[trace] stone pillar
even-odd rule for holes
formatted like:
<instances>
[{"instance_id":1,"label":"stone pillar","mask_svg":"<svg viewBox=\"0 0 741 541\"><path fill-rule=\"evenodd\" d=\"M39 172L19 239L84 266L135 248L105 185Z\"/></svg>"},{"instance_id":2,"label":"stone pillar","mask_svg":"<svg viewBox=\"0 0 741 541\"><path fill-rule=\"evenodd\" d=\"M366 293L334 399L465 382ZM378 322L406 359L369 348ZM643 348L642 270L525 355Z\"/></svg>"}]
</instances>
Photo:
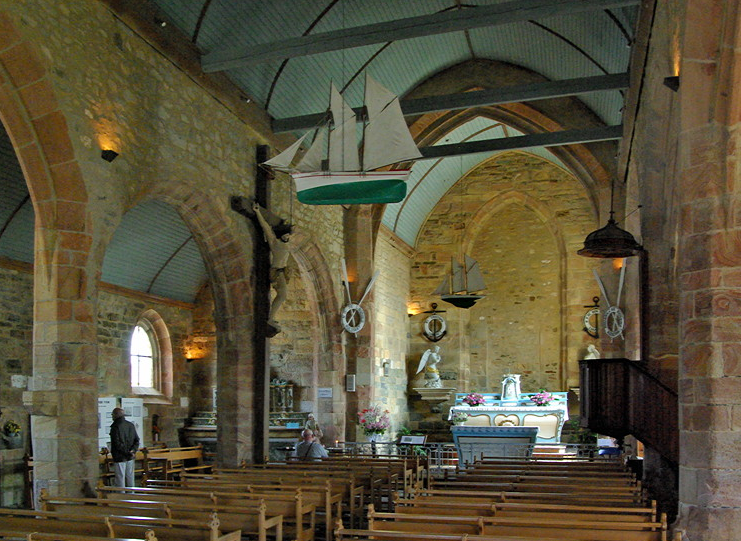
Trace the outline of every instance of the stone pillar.
<instances>
[{"instance_id":1,"label":"stone pillar","mask_svg":"<svg viewBox=\"0 0 741 541\"><path fill-rule=\"evenodd\" d=\"M33 373L28 392L24 393L24 402L31 415L35 489L47 487L52 495L77 496L92 496L98 478L97 417L97 351L94 303L90 294L89 274L83 265L85 257L72 257L72 252L90 244L80 240L86 238L83 233L68 231L49 231L37 227L36 242L34 301Z\"/></svg>"},{"instance_id":2,"label":"stone pillar","mask_svg":"<svg viewBox=\"0 0 741 541\"><path fill-rule=\"evenodd\" d=\"M87 207L87 193L71 142L66 118L58 106L54 90L46 72L46 65L24 39L11 17L3 9L0 18L0 112L3 124L11 139L34 205L35 223L33 374L23 400L31 415L31 433L34 457L34 476L38 487L48 486L51 493L71 496L90 495L98 477L97 440L97 354L95 322L95 273L90 271L91 221Z\"/></svg>"},{"instance_id":3,"label":"stone pillar","mask_svg":"<svg viewBox=\"0 0 741 541\"><path fill-rule=\"evenodd\" d=\"M372 373L375 356L373 334L373 292L371 291L361 305L366 315L366 324L356 336L345 332L347 363L347 374L356 374L356 393L348 393L346 416L347 421L346 438L350 441L357 441L357 411L375 403L373 394ZM353 205L346 211L344 221L346 262L350 284L350 290L353 302L359 302L374 272L373 265L374 241L373 234L372 209L371 205Z\"/></svg>"},{"instance_id":4,"label":"stone pillar","mask_svg":"<svg viewBox=\"0 0 741 541\"><path fill-rule=\"evenodd\" d=\"M217 382L218 393L217 398L218 424L217 435L219 465L226 467L238 467L242 461L253 462L258 446L261 450L264 443L264 436L255 432L255 416L264 414L264 406L261 410L255 407L254 354L253 342L254 330L252 319L247 313L252 307L246 303L241 313L231 313L223 318L216 314L218 353Z\"/></svg>"},{"instance_id":5,"label":"stone pillar","mask_svg":"<svg viewBox=\"0 0 741 541\"><path fill-rule=\"evenodd\" d=\"M741 376L741 258L738 210L739 199L738 134L741 105L739 73L739 24L738 3L706 0L689 0L686 4L684 41L680 77L681 126L677 192L681 199L678 256L680 300L679 398L680 406L680 516L678 524L685 532L684 540L701 541L737 539L741 528L741 499L739 495L741 460L738 447L741 440Z\"/></svg>"}]
</instances>

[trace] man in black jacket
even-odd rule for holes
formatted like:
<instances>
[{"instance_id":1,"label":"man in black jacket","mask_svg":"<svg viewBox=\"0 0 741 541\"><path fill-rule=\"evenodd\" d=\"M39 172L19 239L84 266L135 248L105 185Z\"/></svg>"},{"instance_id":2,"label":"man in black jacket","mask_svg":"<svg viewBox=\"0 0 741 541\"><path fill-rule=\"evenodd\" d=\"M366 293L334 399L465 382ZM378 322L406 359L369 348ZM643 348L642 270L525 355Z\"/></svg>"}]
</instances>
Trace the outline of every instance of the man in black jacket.
<instances>
[{"instance_id":1,"label":"man in black jacket","mask_svg":"<svg viewBox=\"0 0 741 541\"><path fill-rule=\"evenodd\" d=\"M134 487L134 466L136 453L139 447L139 438L134 424L126 420L124 410L120 408L114 408L112 412L113 422L110 429L111 445L111 452L114 464L114 468L115 476L114 485L120 487Z\"/></svg>"}]
</instances>

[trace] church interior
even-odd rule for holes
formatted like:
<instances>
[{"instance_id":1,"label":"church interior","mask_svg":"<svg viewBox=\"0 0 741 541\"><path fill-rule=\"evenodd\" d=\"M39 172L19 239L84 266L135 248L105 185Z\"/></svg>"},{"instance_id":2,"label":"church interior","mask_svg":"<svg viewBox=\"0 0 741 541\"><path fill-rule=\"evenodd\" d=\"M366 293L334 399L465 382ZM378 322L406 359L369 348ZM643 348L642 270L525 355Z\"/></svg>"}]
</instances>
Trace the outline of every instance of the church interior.
<instances>
[{"instance_id":1,"label":"church interior","mask_svg":"<svg viewBox=\"0 0 741 541\"><path fill-rule=\"evenodd\" d=\"M40 489L59 497L91 497L100 479L112 408L120 405L137 424L142 447L203 445L214 464L227 469L279 459L307 424L321 427L321 443L331 450L367 440L361 412L377 407L388 419L379 440L395 442L397 434L423 435L429 445L453 445L453 416L461 409L466 427L524 424L517 399L552 392L558 421L545 440L560 443L587 432L632 445L631 458L640 460L642 488L669 518L669 530L678 540L737 540L741 522L741 454L741 249L735 130L741 117L735 62L741 47L741 9L737 1L685 0L472 0L276 0L261 2L146 0L0 0L0 508L31 508ZM319 184L317 172L353 170L349 157L329 158L313 169L276 165L292 148L307 161L315 148L358 147L361 163L380 160L351 187ZM471 392L515 409L474 418L461 398ZM371 140L372 116L401 110L403 130L385 123ZM390 97L380 110L368 97L371 87ZM325 145L317 128L329 121L331 132ZM413 154L393 154L409 142ZM370 148L379 138L389 149Z\"/></svg>"}]
</instances>

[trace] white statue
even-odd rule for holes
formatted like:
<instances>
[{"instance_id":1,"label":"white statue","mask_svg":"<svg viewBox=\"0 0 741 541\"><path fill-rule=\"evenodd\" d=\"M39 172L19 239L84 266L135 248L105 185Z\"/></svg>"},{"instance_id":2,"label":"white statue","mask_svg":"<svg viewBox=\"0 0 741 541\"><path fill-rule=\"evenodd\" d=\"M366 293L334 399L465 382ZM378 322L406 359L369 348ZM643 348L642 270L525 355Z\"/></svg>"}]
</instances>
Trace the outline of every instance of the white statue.
<instances>
[{"instance_id":1,"label":"white statue","mask_svg":"<svg viewBox=\"0 0 741 541\"><path fill-rule=\"evenodd\" d=\"M501 401L515 401L519 400L521 390L520 389L520 374L505 374L502 381L502 392Z\"/></svg>"},{"instance_id":2,"label":"white statue","mask_svg":"<svg viewBox=\"0 0 741 541\"><path fill-rule=\"evenodd\" d=\"M437 367L436 367L439 362L441 362L441 357L439 353L440 347L435 345L433 349L427 349L421 357L416 374L419 374L426 366L425 379L425 388L442 388L442 384Z\"/></svg>"},{"instance_id":3,"label":"white statue","mask_svg":"<svg viewBox=\"0 0 741 541\"><path fill-rule=\"evenodd\" d=\"M588 353L584 356L584 360L594 359L598 359L600 358L600 354L596 347L593 344L589 344L587 347Z\"/></svg>"}]
</instances>

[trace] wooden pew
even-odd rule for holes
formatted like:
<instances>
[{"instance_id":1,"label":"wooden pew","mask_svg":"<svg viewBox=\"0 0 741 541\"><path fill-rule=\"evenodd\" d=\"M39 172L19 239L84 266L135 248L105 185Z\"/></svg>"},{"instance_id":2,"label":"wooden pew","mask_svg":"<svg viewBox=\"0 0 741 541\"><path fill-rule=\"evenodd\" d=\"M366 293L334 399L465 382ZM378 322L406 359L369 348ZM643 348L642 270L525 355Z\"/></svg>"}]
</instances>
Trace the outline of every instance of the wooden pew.
<instances>
[{"instance_id":1,"label":"wooden pew","mask_svg":"<svg viewBox=\"0 0 741 541\"><path fill-rule=\"evenodd\" d=\"M237 490L260 494L266 494L289 490L301 489L306 503L315 505L318 513L324 513L327 531L331 537L333 523L333 516L342 516L343 501L347 506L352 521L363 512L364 492L362 487L355 485L352 479L345 479L327 478L319 475L296 478L289 484L284 483L282 477L280 482L270 483L271 477L249 478L263 483L248 483L243 475L220 474L204 475L184 474L180 482L183 487L194 489L221 490Z\"/></svg>"},{"instance_id":2,"label":"wooden pew","mask_svg":"<svg viewBox=\"0 0 741 541\"><path fill-rule=\"evenodd\" d=\"M402 532L375 530L345 529L340 524L335 530L335 541L364 540L407 541L522 541L526 538L519 536L491 536L463 535L431 533ZM539 537L538 541L562 541L562 537ZM681 541L681 533L677 532L672 540L676 541Z\"/></svg>"},{"instance_id":3,"label":"wooden pew","mask_svg":"<svg viewBox=\"0 0 741 541\"><path fill-rule=\"evenodd\" d=\"M214 513L208 521L163 519L149 517L112 515L104 516L77 515L52 512L0 508L0 521L3 529L19 532L31 533L38 532L56 534L60 533L85 536L134 538L145 536L147 530L153 530L159 541L240 541L241 534L239 530L228 533L222 533L218 518Z\"/></svg>"},{"instance_id":4,"label":"wooden pew","mask_svg":"<svg viewBox=\"0 0 741 541\"><path fill-rule=\"evenodd\" d=\"M298 476L314 480L320 476L333 479L345 479L351 476L357 484L363 486L366 491L366 500L381 506L386 502L390 502L393 494L393 489L400 474L392 469L388 464L336 465L317 463L291 464L252 465L239 471L231 470L227 472L243 475L246 482L256 484L271 483L277 479L284 484L291 484Z\"/></svg>"},{"instance_id":5,"label":"wooden pew","mask_svg":"<svg viewBox=\"0 0 741 541\"><path fill-rule=\"evenodd\" d=\"M335 541L368 540L407 541L523 541L524 538L519 536L496 536L450 535L432 533L403 532L374 530L346 529L342 527L335 528ZM541 537L538 541L561 541L561 538L547 537Z\"/></svg>"},{"instance_id":6,"label":"wooden pew","mask_svg":"<svg viewBox=\"0 0 741 541\"><path fill-rule=\"evenodd\" d=\"M330 482L320 485L313 483L305 485L253 485L216 481L207 477L198 476L193 479L184 477L183 479L167 481L161 488L156 480L153 487L143 487L147 489L158 489L160 492L142 492L149 494L167 493L194 502L206 497L210 498L214 503L240 505L242 501L257 498L264 499L273 513L278 511L278 501L285 502L295 501L295 510L281 509L283 515L288 518L312 514L309 520L311 526L305 529L302 537L309 538L314 531L316 511L321 510L325 514L330 534L334 516L341 516L344 492L342 487L334 489ZM136 491L137 497L149 497L141 495L142 491Z\"/></svg>"},{"instance_id":7,"label":"wooden pew","mask_svg":"<svg viewBox=\"0 0 741 541\"><path fill-rule=\"evenodd\" d=\"M621 463L615 461L610 464L592 463L585 463L555 462L551 463L542 461L534 462L491 462L476 461L457 468L463 470L469 469L480 470L519 470L553 472L581 472L624 474L631 473L629 469Z\"/></svg>"},{"instance_id":8,"label":"wooden pew","mask_svg":"<svg viewBox=\"0 0 741 541\"><path fill-rule=\"evenodd\" d=\"M460 501L478 501L519 502L523 503L534 502L550 503L557 502L590 505L635 505L644 503L643 498L630 494L614 494L567 492L560 492L556 490L546 491L521 491L503 490L487 491L477 487L476 492L466 487L455 489L424 489L416 492L415 497L425 497L454 498Z\"/></svg>"},{"instance_id":9,"label":"wooden pew","mask_svg":"<svg viewBox=\"0 0 741 541\"><path fill-rule=\"evenodd\" d=\"M283 520L283 530L289 522L295 529L295 540L300 541L313 541L316 521L316 510L314 505L305 503L301 489L286 490L281 493L267 494L259 494L242 491L223 491L193 490L185 488L115 487L98 487L99 496L103 498L121 500L131 499L164 502L172 509L181 506L200 506L204 509L245 508L255 504L249 502L264 502L266 515L271 517L281 515Z\"/></svg>"},{"instance_id":10,"label":"wooden pew","mask_svg":"<svg viewBox=\"0 0 741 541\"><path fill-rule=\"evenodd\" d=\"M394 468L403 480L403 493L405 495L425 481L429 468L429 461L424 457L415 456L413 457L402 457L391 455L382 455L373 458L365 457L360 457L332 456L320 459L321 464L360 466L378 466Z\"/></svg>"},{"instance_id":11,"label":"wooden pew","mask_svg":"<svg viewBox=\"0 0 741 541\"><path fill-rule=\"evenodd\" d=\"M244 535L256 535L260 541L266 541L269 531L275 528L275 539L282 540L283 526L283 515L267 516L267 507L263 500L249 501L240 506L233 506L213 504L208 505L186 504L175 502L165 502L141 500L116 500L104 498L52 498L43 493L40 498L42 510L81 516L102 516L117 515L190 520L207 520L215 513L219 520L223 530L241 530Z\"/></svg>"},{"instance_id":12,"label":"wooden pew","mask_svg":"<svg viewBox=\"0 0 741 541\"><path fill-rule=\"evenodd\" d=\"M113 459L108 449L102 448L99 454L100 480L103 484L111 484L115 476ZM147 463L146 458L147 452L146 448L140 448L135 455L135 466L134 471L135 479L145 480L147 476Z\"/></svg>"},{"instance_id":13,"label":"wooden pew","mask_svg":"<svg viewBox=\"0 0 741 541\"><path fill-rule=\"evenodd\" d=\"M602 478L597 475L588 476L566 475L561 475L553 474L549 475L535 474L495 474L464 473L454 476L451 475L444 477L440 480L433 480L432 484L440 484L441 481L450 482L458 482L474 484L483 483L512 483L525 484L532 483L556 485L557 484L584 485L588 486L598 482L602 486L632 486L630 487L640 486L640 482L633 478Z\"/></svg>"},{"instance_id":14,"label":"wooden pew","mask_svg":"<svg viewBox=\"0 0 741 541\"><path fill-rule=\"evenodd\" d=\"M554 535L562 540L597 541L667 541L667 525L665 516L661 522L637 522L614 520L609 521L550 518L538 521L531 516L526 517L470 516L392 513L375 512L371 504L368 513L368 530L383 530L409 532L469 535L514 536L542 538Z\"/></svg>"},{"instance_id":15,"label":"wooden pew","mask_svg":"<svg viewBox=\"0 0 741 541\"><path fill-rule=\"evenodd\" d=\"M342 507L348 510L352 523L363 516L363 508L365 501L375 495L373 488L377 485L370 477L359 475L355 472L343 470L331 472L320 471L316 472L302 469L298 470L268 470L260 468L255 470L229 470L225 472L221 470L211 475L187 474L183 479L185 485L191 487L208 486L208 482L198 483L197 479L220 479L233 485L299 487L313 491L320 490L326 494L326 489L320 487L330 485L332 492L337 491L342 493ZM333 500L336 496L332 495L328 497ZM231 476L226 478L220 476Z\"/></svg>"},{"instance_id":16,"label":"wooden pew","mask_svg":"<svg viewBox=\"0 0 741 541\"><path fill-rule=\"evenodd\" d=\"M190 447L149 449L145 458L146 464L145 468L150 474L155 471L159 472L162 478L167 479L173 478L183 472L210 471L211 465L203 464L204 456L202 444Z\"/></svg>"},{"instance_id":17,"label":"wooden pew","mask_svg":"<svg viewBox=\"0 0 741 541\"><path fill-rule=\"evenodd\" d=\"M531 492L546 493L575 494L582 498L594 496L599 497L608 496L617 499L625 499L638 502L645 501L645 494L640 486L601 486L597 482L581 485L574 485L567 482L551 483L500 483L477 481L475 485L479 491L496 492L524 493ZM443 480L435 480L432 484L432 489L457 490L464 490L471 486L471 482Z\"/></svg>"},{"instance_id":18,"label":"wooden pew","mask_svg":"<svg viewBox=\"0 0 741 541\"><path fill-rule=\"evenodd\" d=\"M459 502L448 499L433 499L398 499L395 508L397 513L452 515L499 516L528 516L538 520L552 518L564 518L576 520L613 520L643 522L657 522L657 512L655 504L650 507L621 507L597 506L534 502L524 503L498 502Z\"/></svg>"},{"instance_id":19,"label":"wooden pew","mask_svg":"<svg viewBox=\"0 0 741 541\"><path fill-rule=\"evenodd\" d=\"M401 457L395 456L371 457L335 457L331 456L323 458L318 461L303 462L304 467L316 471L322 468L334 469L338 467L349 468L382 468L393 472L393 478L388 480L394 490L403 490L403 494L407 495L417 484L424 481L428 467L427 460L420 457ZM272 468L285 467L302 463L299 459L288 460L285 464L270 464ZM398 483L400 479L402 484Z\"/></svg>"},{"instance_id":20,"label":"wooden pew","mask_svg":"<svg viewBox=\"0 0 741 541\"><path fill-rule=\"evenodd\" d=\"M134 538L121 538L101 537L79 534L51 533L34 532L30 533L19 531L13 531L5 530L0 527L0 539L24 541L157 541L156 536L152 530L146 530L144 537Z\"/></svg>"}]
</instances>

